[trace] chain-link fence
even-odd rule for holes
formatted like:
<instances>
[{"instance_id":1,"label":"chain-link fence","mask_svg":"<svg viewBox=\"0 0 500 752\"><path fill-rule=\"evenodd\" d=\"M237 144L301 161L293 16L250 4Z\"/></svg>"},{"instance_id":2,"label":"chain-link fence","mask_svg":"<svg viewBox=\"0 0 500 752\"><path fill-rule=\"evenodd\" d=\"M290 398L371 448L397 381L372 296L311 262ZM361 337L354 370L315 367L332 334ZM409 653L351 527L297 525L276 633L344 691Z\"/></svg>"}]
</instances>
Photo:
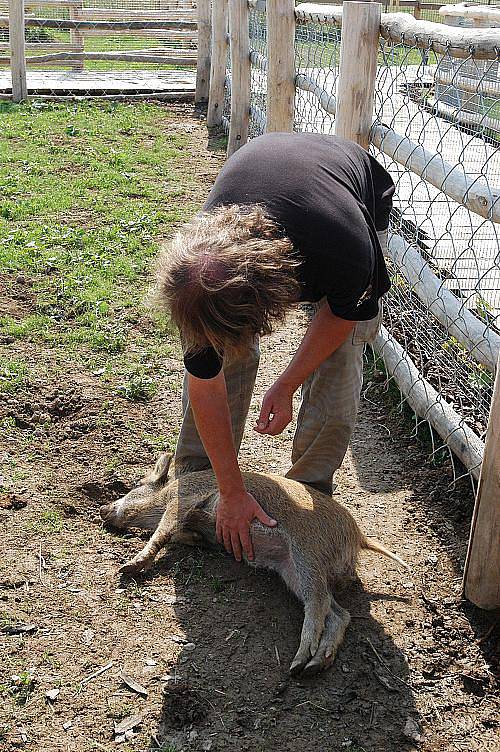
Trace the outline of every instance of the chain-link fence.
<instances>
[{"instance_id":1,"label":"chain-link fence","mask_svg":"<svg viewBox=\"0 0 500 752\"><path fill-rule=\"evenodd\" d=\"M295 48L296 76L295 120L297 130L314 132L333 133L334 129L335 103L334 93L336 88L339 69L341 32L340 25L321 23L310 21L296 26L296 39Z\"/></svg>"},{"instance_id":2,"label":"chain-link fence","mask_svg":"<svg viewBox=\"0 0 500 752\"><path fill-rule=\"evenodd\" d=\"M57 97L81 96L152 95L178 91L180 95L188 87L194 89L193 72L197 59L196 0L71 0L24 0L25 52L28 89L29 94ZM10 59L8 3L0 0L0 92L7 96L10 90Z\"/></svg>"},{"instance_id":3,"label":"chain-link fence","mask_svg":"<svg viewBox=\"0 0 500 752\"><path fill-rule=\"evenodd\" d=\"M385 303L385 325L374 346L384 361L389 380L396 381L403 401L409 402L416 415L416 429L420 423L430 424L435 456L449 453L452 459L459 457L473 481L477 479L484 449L483 439L488 420L496 362L500 348L500 256L498 239L500 214L500 87L497 37L479 37L476 29L459 39L443 26L421 24L405 16L414 27L398 27L398 17L382 17L375 89L375 119L371 133L371 150L392 175L396 185L388 258L393 285ZM340 56L342 9L330 7L323 15L317 6L296 6L295 64L295 130L334 133ZM261 2L250 2L251 95L250 136L262 134L266 121L266 16Z\"/></svg>"},{"instance_id":4,"label":"chain-link fence","mask_svg":"<svg viewBox=\"0 0 500 752\"><path fill-rule=\"evenodd\" d=\"M251 64L250 73L250 109L249 132L250 138L263 134L266 127L267 89L267 18L264 4L256 3L249 8L249 26L250 60Z\"/></svg>"},{"instance_id":5,"label":"chain-link fence","mask_svg":"<svg viewBox=\"0 0 500 752\"><path fill-rule=\"evenodd\" d=\"M440 402L445 401L456 414L443 432L444 443L453 445L452 437L467 444L460 454L476 476L482 455L479 441L486 429L491 400L495 363L500 343L500 279L498 229L500 214L500 101L497 53L492 49L490 58L477 57L472 46L458 57L455 50L436 54L430 38L425 47L381 40L376 91L376 121L373 131L373 150L396 181L395 205L391 220L390 260L393 284L388 297L385 337L378 338L381 355L392 354L392 369L405 368L409 389L415 390L417 380L427 389L420 413L424 420L434 411L442 412ZM408 373L412 363L418 372ZM398 343L404 351L396 353Z\"/></svg>"}]
</instances>

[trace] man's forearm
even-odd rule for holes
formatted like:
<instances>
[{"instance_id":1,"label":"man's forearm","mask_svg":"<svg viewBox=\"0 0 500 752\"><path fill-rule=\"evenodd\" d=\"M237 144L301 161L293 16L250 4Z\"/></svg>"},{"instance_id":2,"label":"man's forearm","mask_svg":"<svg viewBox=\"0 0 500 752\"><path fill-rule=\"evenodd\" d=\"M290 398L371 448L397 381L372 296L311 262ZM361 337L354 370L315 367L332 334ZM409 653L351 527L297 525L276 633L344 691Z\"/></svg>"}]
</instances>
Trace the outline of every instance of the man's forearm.
<instances>
[{"instance_id":1,"label":"man's forearm","mask_svg":"<svg viewBox=\"0 0 500 752\"><path fill-rule=\"evenodd\" d=\"M188 376L188 387L191 406L198 431L216 476L220 491L224 494L230 494L244 490L243 482L237 459L233 438L224 376L222 371L214 378L209 380Z\"/></svg>"},{"instance_id":2,"label":"man's forearm","mask_svg":"<svg viewBox=\"0 0 500 752\"><path fill-rule=\"evenodd\" d=\"M278 380L284 386L290 389L293 394L317 368L334 352L343 344L354 328L356 322L342 319L333 314L328 305L323 305L310 324L302 341L292 360Z\"/></svg>"}]
</instances>

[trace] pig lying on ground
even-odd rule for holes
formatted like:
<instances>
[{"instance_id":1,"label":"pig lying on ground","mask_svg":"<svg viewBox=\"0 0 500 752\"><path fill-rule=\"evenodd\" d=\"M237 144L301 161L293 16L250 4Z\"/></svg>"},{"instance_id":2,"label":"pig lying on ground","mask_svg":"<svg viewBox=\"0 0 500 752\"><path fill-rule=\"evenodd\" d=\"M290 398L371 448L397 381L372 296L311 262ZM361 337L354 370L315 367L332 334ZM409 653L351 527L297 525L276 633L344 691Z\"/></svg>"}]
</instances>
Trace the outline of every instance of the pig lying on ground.
<instances>
[{"instance_id":1,"label":"pig lying on ground","mask_svg":"<svg viewBox=\"0 0 500 752\"><path fill-rule=\"evenodd\" d=\"M380 553L408 567L403 561L376 541L366 538L349 512L332 498L312 488L277 475L244 472L245 485L270 516L278 521L277 528L268 528L255 521L251 528L255 559L253 565L277 571L288 586L304 605L304 617L300 645L290 667L290 672L313 675L332 663L350 620L350 614L335 601L334 593L356 578L355 570L359 551L364 548ZM101 516L105 522L119 528L135 527L156 530L143 550L121 568L121 572L132 575L150 568L161 548L169 541L195 545L203 542L216 545L215 524L218 490L213 472L209 470L190 473L174 480L168 478L170 456L163 455L150 475L126 496L101 508Z\"/></svg>"}]
</instances>

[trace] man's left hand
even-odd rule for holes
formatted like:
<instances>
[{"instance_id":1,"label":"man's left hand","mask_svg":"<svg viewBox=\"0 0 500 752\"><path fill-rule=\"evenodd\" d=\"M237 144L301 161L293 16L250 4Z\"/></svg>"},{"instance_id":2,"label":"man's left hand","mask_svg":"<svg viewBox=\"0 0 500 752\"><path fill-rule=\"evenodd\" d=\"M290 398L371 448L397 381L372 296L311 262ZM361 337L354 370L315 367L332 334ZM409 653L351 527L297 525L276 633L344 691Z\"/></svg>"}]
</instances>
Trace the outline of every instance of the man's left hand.
<instances>
[{"instance_id":1,"label":"man's left hand","mask_svg":"<svg viewBox=\"0 0 500 752\"><path fill-rule=\"evenodd\" d=\"M278 380L267 392L264 397L259 417L257 423L254 428L256 432L273 436L280 434L284 429L292 420L293 412L292 404L294 391Z\"/></svg>"}]
</instances>

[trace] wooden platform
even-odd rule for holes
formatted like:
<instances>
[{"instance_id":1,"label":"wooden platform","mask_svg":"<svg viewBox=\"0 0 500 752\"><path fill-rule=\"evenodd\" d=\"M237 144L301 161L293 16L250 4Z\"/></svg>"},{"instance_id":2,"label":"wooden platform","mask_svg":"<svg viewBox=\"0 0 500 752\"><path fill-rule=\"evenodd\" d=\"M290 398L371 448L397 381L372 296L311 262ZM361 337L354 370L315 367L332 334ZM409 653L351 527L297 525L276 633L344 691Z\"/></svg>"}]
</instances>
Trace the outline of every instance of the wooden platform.
<instances>
[{"instance_id":1,"label":"wooden platform","mask_svg":"<svg viewBox=\"0 0 500 752\"><path fill-rule=\"evenodd\" d=\"M28 71L27 75L28 91L30 95L57 97L81 97L154 96L169 100L193 100L195 90L195 71L164 70L148 71L136 70L122 71ZM9 95L11 91L11 79L9 70L0 70L0 95Z\"/></svg>"}]
</instances>

